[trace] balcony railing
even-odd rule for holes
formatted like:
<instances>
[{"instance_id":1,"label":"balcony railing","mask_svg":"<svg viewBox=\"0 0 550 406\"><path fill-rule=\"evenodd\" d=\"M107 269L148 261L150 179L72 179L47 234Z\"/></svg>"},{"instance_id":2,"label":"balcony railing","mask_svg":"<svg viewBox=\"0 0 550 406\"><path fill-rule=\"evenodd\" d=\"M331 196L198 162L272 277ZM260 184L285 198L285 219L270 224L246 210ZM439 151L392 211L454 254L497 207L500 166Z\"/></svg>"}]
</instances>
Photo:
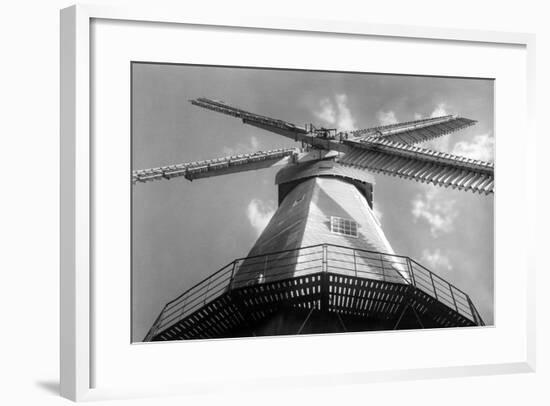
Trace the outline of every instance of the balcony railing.
<instances>
[{"instance_id":1,"label":"balcony railing","mask_svg":"<svg viewBox=\"0 0 550 406\"><path fill-rule=\"evenodd\" d=\"M364 250L329 244L321 244L312 246L237 259L222 268L166 304L145 339L146 342L158 333L178 322L230 290L252 285L273 282L279 280L324 272L394 283L413 285L478 325L483 325L483 321L468 295L409 257Z\"/></svg>"}]
</instances>

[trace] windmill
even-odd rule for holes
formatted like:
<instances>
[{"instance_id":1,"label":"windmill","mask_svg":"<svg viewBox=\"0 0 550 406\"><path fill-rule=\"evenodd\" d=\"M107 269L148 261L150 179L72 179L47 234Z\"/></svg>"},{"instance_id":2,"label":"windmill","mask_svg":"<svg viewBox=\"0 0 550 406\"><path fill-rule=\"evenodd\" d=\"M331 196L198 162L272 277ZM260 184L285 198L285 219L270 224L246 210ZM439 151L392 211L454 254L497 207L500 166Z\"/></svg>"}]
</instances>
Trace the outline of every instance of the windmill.
<instances>
[{"instance_id":1,"label":"windmill","mask_svg":"<svg viewBox=\"0 0 550 406\"><path fill-rule=\"evenodd\" d=\"M347 132L310 125L300 127L288 122L252 113L216 100L198 98L190 101L193 105L240 119L246 124L289 138L301 144L301 148L285 148L134 171L131 178L134 184L182 177L191 180L280 166L274 183L278 186L278 209L247 255L231 262L165 305L144 340L155 341L207 338L398 329L477 326L485 324L467 294L411 258L395 253L373 212L373 196L374 174L383 174L442 187L489 195L494 192L494 164L422 148L414 145L475 124L475 120L449 115Z\"/></svg>"}]
</instances>

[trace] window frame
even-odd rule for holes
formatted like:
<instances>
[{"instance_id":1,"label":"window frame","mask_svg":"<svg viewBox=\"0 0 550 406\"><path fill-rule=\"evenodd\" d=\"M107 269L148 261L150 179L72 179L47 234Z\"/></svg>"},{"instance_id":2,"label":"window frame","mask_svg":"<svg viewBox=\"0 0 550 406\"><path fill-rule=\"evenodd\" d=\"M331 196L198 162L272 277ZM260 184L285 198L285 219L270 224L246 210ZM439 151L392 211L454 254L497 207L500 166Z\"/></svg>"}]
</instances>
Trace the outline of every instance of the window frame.
<instances>
[{"instance_id":1,"label":"window frame","mask_svg":"<svg viewBox=\"0 0 550 406\"><path fill-rule=\"evenodd\" d=\"M342 235L347 237L358 238L359 234L358 231L359 225L355 220L336 216L330 216L330 230L332 234ZM349 233L345 232L349 227ZM355 230L355 233L352 233L353 229Z\"/></svg>"}]
</instances>

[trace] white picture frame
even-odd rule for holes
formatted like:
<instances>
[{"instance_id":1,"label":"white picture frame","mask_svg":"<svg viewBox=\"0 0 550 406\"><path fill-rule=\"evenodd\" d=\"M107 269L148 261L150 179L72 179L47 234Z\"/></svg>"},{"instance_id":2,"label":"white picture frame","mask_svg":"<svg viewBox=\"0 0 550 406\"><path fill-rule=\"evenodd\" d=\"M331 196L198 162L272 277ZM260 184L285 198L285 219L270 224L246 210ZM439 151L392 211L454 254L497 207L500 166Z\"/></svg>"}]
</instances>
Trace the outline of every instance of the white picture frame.
<instances>
[{"instance_id":1,"label":"white picture frame","mask_svg":"<svg viewBox=\"0 0 550 406\"><path fill-rule=\"evenodd\" d=\"M534 35L526 34L358 23L296 19L290 20L260 17L252 19L230 19L221 17L190 16L184 8L172 10L160 10L153 8L113 8L101 6L78 5L61 10L61 296L60 300L61 348L60 382L62 396L75 400L84 400L144 394L128 388L94 388L94 379L91 373L97 355L90 337L95 325L91 315L94 284L92 269L94 247L91 235L94 229L92 199L94 191L92 177L91 100L91 25L94 20L115 20L129 22L192 24L196 26L243 27L250 29L281 30L288 32L313 32L327 35L342 34L389 38L403 38L445 41L467 45L471 43L501 44L524 47L526 53L527 87L526 102L527 118L526 139L528 144L534 145L535 139L533 124L534 106ZM355 372L351 371L345 375L304 375L298 383L308 384L351 380L355 382L439 376L460 376L533 371L535 367L534 264L532 258L525 266L528 293L525 305L526 313L524 359L512 362L504 361L496 363L432 368L411 368L396 370ZM172 393L182 394L208 387L183 385L174 389ZM531 225L535 222L535 202L530 198L526 212ZM286 384L290 381L283 378L276 380L265 380L264 385ZM535 164L531 160L522 175L533 169ZM166 388L158 387L157 394L166 392Z\"/></svg>"}]
</instances>

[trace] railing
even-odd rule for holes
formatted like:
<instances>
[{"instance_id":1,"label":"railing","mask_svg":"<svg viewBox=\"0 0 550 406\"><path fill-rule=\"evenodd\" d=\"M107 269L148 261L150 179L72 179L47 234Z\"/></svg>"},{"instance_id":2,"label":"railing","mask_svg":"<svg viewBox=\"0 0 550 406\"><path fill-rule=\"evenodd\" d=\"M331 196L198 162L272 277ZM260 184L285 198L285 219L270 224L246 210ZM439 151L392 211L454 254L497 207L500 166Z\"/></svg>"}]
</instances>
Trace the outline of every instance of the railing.
<instances>
[{"instance_id":1,"label":"railing","mask_svg":"<svg viewBox=\"0 0 550 406\"><path fill-rule=\"evenodd\" d=\"M468 295L409 257L364 250L329 244L320 244L312 246L237 259L186 291L173 300L166 304L145 338L146 342L159 332L176 323L230 290L265 283L323 272L327 272L356 277L412 285L438 300L465 317L482 326L484 323Z\"/></svg>"}]
</instances>

